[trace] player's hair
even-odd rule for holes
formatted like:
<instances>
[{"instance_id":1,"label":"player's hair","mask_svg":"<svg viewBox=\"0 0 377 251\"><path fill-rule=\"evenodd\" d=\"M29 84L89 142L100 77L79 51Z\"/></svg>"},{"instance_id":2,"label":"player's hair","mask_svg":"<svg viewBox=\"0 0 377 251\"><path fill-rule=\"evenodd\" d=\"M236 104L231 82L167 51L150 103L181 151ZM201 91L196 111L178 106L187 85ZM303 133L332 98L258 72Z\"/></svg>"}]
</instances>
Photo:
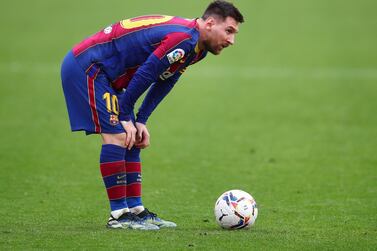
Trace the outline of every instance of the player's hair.
<instances>
[{"instance_id":1,"label":"player's hair","mask_svg":"<svg viewBox=\"0 0 377 251\"><path fill-rule=\"evenodd\" d=\"M242 23L244 22L244 18L243 16L237 8L231 3L226 1L220 0L216 0L209 4L209 5L205 11L202 16L202 19L206 20L208 17L213 16L218 17L224 20L228 17L230 17L234 18L237 22Z\"/></svg>"}]
</instances>

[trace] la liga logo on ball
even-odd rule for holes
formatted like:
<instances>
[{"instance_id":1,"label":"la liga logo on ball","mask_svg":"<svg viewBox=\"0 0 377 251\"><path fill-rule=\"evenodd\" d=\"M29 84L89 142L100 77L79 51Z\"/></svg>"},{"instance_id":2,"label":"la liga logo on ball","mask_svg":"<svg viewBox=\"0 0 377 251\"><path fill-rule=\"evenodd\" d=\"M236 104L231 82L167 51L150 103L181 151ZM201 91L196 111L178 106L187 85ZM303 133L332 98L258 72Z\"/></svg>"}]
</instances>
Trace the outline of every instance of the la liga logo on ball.
<instances>
[{"instance_id":1,"label":"la liga logo on ball","mask_svg":"<svg viewBox=\"0 0 377 251\"><path fill-rule=\"evenodd\" d=\"M224 192L217 200L215 204L214 212L217 222L222 228L227 229L237 229L248 228L254 224L258 215L258 210L256 202L252 196L246 192L239 190L229 190L231 191Z\"/></svg>"}]
</instances>

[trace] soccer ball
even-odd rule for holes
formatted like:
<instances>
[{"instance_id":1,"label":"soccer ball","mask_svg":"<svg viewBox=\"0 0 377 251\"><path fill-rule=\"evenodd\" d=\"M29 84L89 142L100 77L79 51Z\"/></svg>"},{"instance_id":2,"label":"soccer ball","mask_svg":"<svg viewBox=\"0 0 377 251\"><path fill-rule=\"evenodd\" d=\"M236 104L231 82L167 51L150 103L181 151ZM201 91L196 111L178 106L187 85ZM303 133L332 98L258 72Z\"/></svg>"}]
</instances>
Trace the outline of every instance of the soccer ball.
<instances>
[{"instance_id":1,"label":"soccer ball","mask_svg":"<svg viewBox=\"0 0 377 251\"><path fill-rule=\"evenodd\" d=\"M214 211L217 223L224 229L238 229L250 227L254 224L258 214L258 210L256 202L253 197L249 194L243 191L239 190L229 190L231 191L224 192L218 199L215 204Z\"/></svg>"}]
</instances>

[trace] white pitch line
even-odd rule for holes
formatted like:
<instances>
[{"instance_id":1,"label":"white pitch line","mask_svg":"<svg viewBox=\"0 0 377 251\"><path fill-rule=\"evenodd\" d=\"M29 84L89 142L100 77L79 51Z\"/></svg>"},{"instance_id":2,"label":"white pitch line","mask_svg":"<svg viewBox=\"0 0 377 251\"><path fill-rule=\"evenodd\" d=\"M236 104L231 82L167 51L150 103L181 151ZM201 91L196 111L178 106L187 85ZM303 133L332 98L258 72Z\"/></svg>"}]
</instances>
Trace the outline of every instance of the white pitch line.
<instances>
[{"instance_id":1,"label":"white pitch line","mask_svg":"<svg viewBox=\"0 0 377 251\"><path fill-rule=\"evenodd\" d=\"M252 66L215 66L217 65L209 66L203 62L188 69L187 73L187 77L200 78L231 78L254 79L290 79L295 78L318 79L354 79L377 80L377 67L365 68L327 67L325 68L309 68L292 66L282 67L266 67L262 66L258 67ZM0 74L20 74L25 73L29 74L56 75L60 75L60 63L37 62L33 63L12 62L8 63L0 62Z\"/></svg>"}]
</instances>

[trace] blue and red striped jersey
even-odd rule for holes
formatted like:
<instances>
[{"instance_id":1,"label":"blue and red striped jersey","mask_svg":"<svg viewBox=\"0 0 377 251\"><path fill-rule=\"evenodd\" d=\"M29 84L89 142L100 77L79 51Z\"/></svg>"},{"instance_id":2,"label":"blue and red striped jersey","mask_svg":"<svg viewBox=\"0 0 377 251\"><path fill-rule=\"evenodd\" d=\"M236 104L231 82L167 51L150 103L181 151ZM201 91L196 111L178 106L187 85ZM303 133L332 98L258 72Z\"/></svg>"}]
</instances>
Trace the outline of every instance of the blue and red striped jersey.
<instances>
[{"instance_id":1,"label":"blue and red striped jersey","mask_svg":"<svg viewBox=\"0 0 377 251\"><path fill-rule=\"evenodd\" d=\"M199 50L198 46L199 32L197 25L196 19L186 19L178 17L161 15L152 15L150 16L144 16L123 20L106 28L95 34L87 38L72 49L73 53L78 62L85 71L89 71L92 67L100 68L110 81L114 89L120 89L127 88L120 102L121 120L129 120L136 100L154 83L168 83L173 86L188 65L198 62L206 56L207 52ZM143 106L146 111L144 117L148 117L151 112L147 104ZM145 122L144 118L141 122ZM160 95L166 95L166 93Z\"/></svg>"}]
</instances>

